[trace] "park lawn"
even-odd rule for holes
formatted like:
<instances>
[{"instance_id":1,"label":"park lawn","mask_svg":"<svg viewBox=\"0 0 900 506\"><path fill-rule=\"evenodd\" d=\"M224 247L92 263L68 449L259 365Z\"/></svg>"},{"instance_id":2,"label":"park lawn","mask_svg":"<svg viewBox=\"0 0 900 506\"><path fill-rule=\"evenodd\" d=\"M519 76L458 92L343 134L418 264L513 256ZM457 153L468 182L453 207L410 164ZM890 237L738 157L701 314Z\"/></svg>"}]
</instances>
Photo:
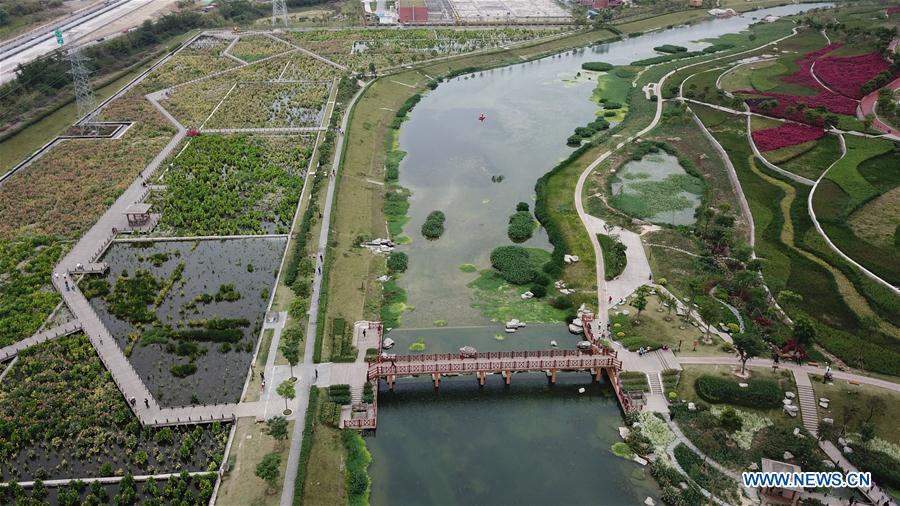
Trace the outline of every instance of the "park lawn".
<instances>
[{"instance_id":1,"label":"park lawn","mask_svg":"<svg viewBox=\"0 0 900 506\"><path fill-rule=\"evenodd\" d=\"M763 152L764 157L771 163L778 165L789 160L800 156L815 148L817 143L814 139L803 143L788 146Z\"/></svg>"},{"instance_id":2,"label":"park lawn","mask_svg":"<svg viewBox=\"0 0 900 506\"><path fill-rule=\"evenodd\" d=\"M622 106L618 109L614 109L616 115L608 117L604 115L605 110L598 110L596 114L612 122L620 122L624 119L628 112L627 98L631 88L631 78L622 78L611 71L603 74L597 77L597 84L590 99L602 107L604 105L601 99L605 99L605 101L618 103Z\"/></svg>"},{"instance_id":3,"label":"park lawn","mask_svg":"<svg viewBox=\"0 0 900 506\"><path fill-rule=\"evenodd\" d=\"M833 163L841 157L840 140L834 135L828 135L816 141L812 141L813 148L799 153L800 146L805 146L807 143L767 152L766 157L771 163L779 165L783 169L798 175L815 180ZM795 148L798 152L795 156L787 158L788 152ZM784 158L780 161L775 161L774 158Z\"/></svg>"},{"instance_id":4,"label":"park lawn","mask_svg":"<svg viewBox=\"0 0 900 506\"><path fill-rule=\"evenodd\" d=\"M256 422L254 417L245 417L237 419L231 453L228 457L228 470L223 477L217 498L218 504L276 505L280 503L282 485L290 446L289 441L278 442L264 432L265 424ZM274 451L281 455L281 465L279 469L279 478L273 493L267 493L268 484L255 475L255 468L265 455ZM292 433L294 422L288 421L288 434Z\"/></svg>"},{"instance_id":5,"label":"park lawn","mask_svg":"<svg viewBox=\"0 0 900 506\"><path fill-rule=\"evenodd\" d=\"M852 413L847 424L847 432L858 432L869 414L869 407L876 403L880 403L874 412L871 421L875 427L877 436L882 439L900 445L900 433L897 429L897 424L900 419L900 393L870 385L852 385L845 380L835 380L832 385L823 383L821 376L811 376L812 383L816 398L824 397L830 400L828 409L818 406L819 418L831 417L838 428L842 426L844 419L844 415L848 410Z\"/></svg>"},{"instance_id":6,"label":"park lawn","mask_svg":"<svg viewBox=\"0 0 900 506\"><path fill-rule=\"evenodd\" d=\"M700 376L707 375L721 376L738 382L745 381L733 374L733 370L739 372L740 368L729 365L684 365L681 373L679 382L677 386L678 399L698 403L706 403L696 394L695 383ZM770 367L755 367L752 358L747 364L747 369L750 373L750 379L764 379L776 381L783 390L796 393L796 386L790 371L783 369L774 372ZM802 421L799 415L795 418L791 418L779 408L752 408L741 405L738 409L770 418L774 421L779 420L794 424L802 427Z\"/></svg>"},{"instance_id":7,"label":"park lawn","mask_svg":"<svg viewBox=\"0 0 900 506\"><path fill-rule=\"evenodd\" d=\"M340 430L321 422L318 413L306 413L314 418L314 424L310 457L303 478L303 495L301 504L318 505L330 505L347 504L348 499L345 487L345 477L346 451L341 441ZM320 401L317 408L321 409L324 403Z\"/></svg>"},{"instance_id":8,"label":"park lawn","mask_svg":"<svg viewBox=\"0 0 900 506\"><path fill-rule=\"evenodd\" d=\"M825 177L834 182L850 197L852 207L845 212L851 211L860 204L877 195L879 191L858 171L858 166L865 161L888 152L894 147L892 142L879 139L872 139L855 136L845 136L845 142L847 146L847 154L830 169Z\"/></svg>"},{"instance_id":9,"label":"park lawn","mask_svg":"<svg viewBox=\"0 0 900 506\"><path fill-rule=\"evenodd\" d=\"M888 191L865 204L853 213L850 217L848 224L853 233L865 241L881 248L894 248L896 231L897 227L900 222L900 187Z\"/></svg>"},{"instance_id":10,"label":"park lawn","mask_svg":"<svg viewBox=\"0 0 900 506\"><path fill-rule=\"evenodd\" d=\"M614 332L623 331L627 334L624 339L630 337L639 336L655 349L665 345L674 351L680 349L675 355L694 356L731 356L732 354L722 350L723 341L713 336L713 345L708 345L701 342L704 333L702 329L685 322L675 314L673 309L670 314L662 305L656 296L648 295L647 300L647 307L641 312L638 318L636 308L629 305L621 306L615 310L610 310L611 316L622 309L628 309L630 314L626 317L621 314L610 321L623 323L623 327L615 328ZM641 322L637 325L633 324L636 319ZM671 321L665 319L670 317Z\"/></svg>"}]
</instances>

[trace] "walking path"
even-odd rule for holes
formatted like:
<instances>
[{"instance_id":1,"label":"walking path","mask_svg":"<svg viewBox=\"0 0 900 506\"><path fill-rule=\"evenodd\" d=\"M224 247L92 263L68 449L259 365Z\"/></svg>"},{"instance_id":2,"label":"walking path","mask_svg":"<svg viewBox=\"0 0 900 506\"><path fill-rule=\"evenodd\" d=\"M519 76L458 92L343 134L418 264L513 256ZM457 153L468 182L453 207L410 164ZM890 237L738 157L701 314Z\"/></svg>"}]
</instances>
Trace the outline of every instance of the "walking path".
<instances>
[{"instance_id":1,"label":"walking path","mask_svg":"<svg viewBox=\"0 0 900 506\"><path fill-rule=\"evenodd\" d=\"M297 388L298 395L295 421L280 502L281 506L292 506L299 464L300 449L302 445L303 434L309 401L309 390L314 384L318 373L313 362L321 293L322 275L315 275L310 299L309 318L306 331L306 339L303 364L300 368L300 377ZM340 169L345 140L344 134L347 130L350 114L356 102L368 85L358 91L347 105L335 141L335 152L331 169L334 176L329 179L321 225L317 251L317 267L326 268L318 258L323 258L326 253L338 170ZM324 117L329 118L333 115L334 95L332 95L331 104L332 108ZM337 86L333 87L335 94Z\"/></svg>"},{"instance_id":2,"label":"walking path","mask_svg":"<svg viewBox=\"0 0 900 506\"><path fill-rule=\"evenodd\" d=\"M56 338L72 334L81 330L82 326L78 320L73 321L35 334L32 336L2 348L0 348L0 362L4 361L17 356L20 351Z\"/></svg>"},{"instance_id":3,"label":"walking path","mask_svg":"<svg viewBox=\"0 0 900 506\"><path fill-rule=\"evenodd\" d=\"M884 132L890 136L895 140L900 140L900 129L895 128L881 120L877 113L876 107L878 95L878 89L861 98L859 109L861 119L870 114L873 115L873 119L872 126ZM894 91L900 89L900 77L899 77L884 87Z\"/></svg>"},{"instance_id":4,"label":"walking path","mask_svg":"<svg viewBox=\"0 0 900 506\"><path fill-rule=\"evenodd\" d=\"M819 441L819 446L837 466L847 472L858 472L858 469L849 462L835 445L830 441ZM863 493L866 497L876 505L889 504L896 506L896 503L893 498L879 487L873 482L872 486L867 489L861 487L857 489Z\"/></svg>"},{"instance_id":5,"label":"walking path","mask_svg":"<svg viewBox=\"0 0 900 506\"><path fill-rule=\"evenodd\" d=\"M795 367L792 371L798 393L797 401L799 404L804 428L815 436L818 436L818 425L819 423L816 398L807 372Z\"/></svg>"}]
</instances>

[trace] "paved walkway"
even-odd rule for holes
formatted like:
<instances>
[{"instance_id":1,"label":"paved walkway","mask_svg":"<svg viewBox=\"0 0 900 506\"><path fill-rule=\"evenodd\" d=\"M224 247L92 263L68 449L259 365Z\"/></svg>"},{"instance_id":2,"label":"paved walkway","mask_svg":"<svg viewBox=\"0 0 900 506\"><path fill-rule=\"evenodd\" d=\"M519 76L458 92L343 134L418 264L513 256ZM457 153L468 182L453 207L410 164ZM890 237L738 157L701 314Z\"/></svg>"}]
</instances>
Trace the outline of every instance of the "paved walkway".
<instances>
[{"instance_id":1,"label":"paved walkway","mask_svg":"<svg viewBox=\"0 0 900 506\"><path fill-rule=\"evenodd\" d=\"M798 392L797 402L799 403L804 428L814 436L818 436L818 428L819 420L815 395L808 373L799 368L793 368L792 372Z\"/></svg>"},{"instance_id":2,"label":"paved walkway","mask_svg":"<svg viewBox=\"0 0 900 506\"><path fill-rule=\"evenodd\" d=\"M61 325L60 325L35 334L32 336L2 348L0 348L0 362L10 359L18 355L20 351L56 338L72 334L82 329L81 323L77 320Z\"/></svg>"},{"instance_id":3,"label":"paved walkway","mask_svg":"<svg viewBox=\"0 0 900 506\"><path fill-rule=\"evenodd\" d=\"M873 127L891 136L896 140L900 140L900 130L889 125L880 119L877 114L876 106L878 95L878 89L861 98L859 107L861 119L870 114L874 116L872 124ZM884 87L895 91L900 89L900 77L899 77Z\"/></svg>"},{"instance_id":4,"label":"paved walkway","mask_svg":"<svg viewBox=\"0 0 900 506\"><path fill-rule=\"evenodd\" d=\"M830 441L820 441L819 446L837 466L847 472L858 472L858 469L849 462L835 445ZM897 504L890 495L885 492L873 482L873 486L867 489L858 488L869 500L878 505L889 504L896 506Z\"/></svg>"},{"instance_id":5,"label":"paved walkway","mask_svg":"<svg viewBox=\"0 0 900 506\"><path fill-rule=\"evenodd\" d=\"M317 331L322 275L315 275L310 300L309 319L306 331L306 339L303 364L301 368L299 381L296 418L293 432L280 502L281 506L292 506L299 464L299 456L309 401L309 389L315 383L317 372L313 360ZM323 264L318 258L324 258L327 249L336 181L336 176L329 179L318 242L317 256L317 268ZM332 164L332 174L336 174L340 168L344 142L344 132L346 132L351 109L367 87L362 87L346 107L338 134L335 139L335 152ZM334 86L330 100L330 108L324 117L330 121L335 103L336 86Z\"/></svg>"}]
</instances>

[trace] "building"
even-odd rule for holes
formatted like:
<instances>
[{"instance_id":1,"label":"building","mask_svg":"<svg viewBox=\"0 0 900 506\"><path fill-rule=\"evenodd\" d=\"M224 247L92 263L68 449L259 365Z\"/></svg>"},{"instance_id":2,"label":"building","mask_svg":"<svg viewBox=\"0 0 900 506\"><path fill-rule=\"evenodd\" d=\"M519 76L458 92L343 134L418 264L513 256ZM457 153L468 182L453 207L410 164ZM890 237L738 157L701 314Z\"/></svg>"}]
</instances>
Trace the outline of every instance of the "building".
<instances>
[{"instance_id":1,"label":"building","mask_svg":"<svg viewBox=\"0 0 900 506\"><path fill-rule=\"evenodd\" d=\"M399 0L397 10L399 23L404 24L411 24L426 23L428 20L428 11L424 0Z\"/></svg>"},{"instance_id":2,"label":"building","mask_svg":"<svg viewBox=\"0 0 900 506\"><path fill-rule=\"evenodd\" d=\"M606 8L610 5L610 0L580 0L581 4L591 9L601 9Z\"/></svg>"},{"instance_id":3,"label":"building","mask_svg":"<svg viewBox=\"0 0 900 506\"><path fill-rule=\"evenodd\" d=\"M703 0L689 0L689 6L692 7L696 8L703 7Z\"/></svg>"},{"instance_id":4,"label":"building","mask_svg":"<svg viewBox=\"0 0 900 506\"><path fill-rule=\"evenodd\" d=\"M757 489L762 505L787 505L796 506L799 502L802 491L802 489L796 488L766 487L758 487ZM763 458L761 461L761 472L766 473L800 473L801 469L799 466L783 462L771 460Z\"/></svg>"}]
</instances>

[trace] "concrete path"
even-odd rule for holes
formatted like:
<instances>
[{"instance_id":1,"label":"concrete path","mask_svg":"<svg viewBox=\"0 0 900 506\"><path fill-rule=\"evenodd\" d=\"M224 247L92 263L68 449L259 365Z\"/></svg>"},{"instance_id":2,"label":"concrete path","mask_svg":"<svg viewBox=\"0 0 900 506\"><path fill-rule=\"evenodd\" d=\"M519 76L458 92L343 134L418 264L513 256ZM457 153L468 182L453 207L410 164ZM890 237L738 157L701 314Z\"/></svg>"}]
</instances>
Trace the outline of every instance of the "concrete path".
<instances>
[{"instance_id":1,"label":"concrete path","mask_svg":"<svg viewBox=\"0 0 900 506\"><path fill-rule=\"evenodd\" d=\"M35 334L27 338L2 348L0 348L0 362L16 357L20 351L56 338L72 334L81 330L81 324L77 319L75 321L60 325Z\"/></svg>"},{"instance_id":2,"label":"concrete path","mask_svg":"<svg viewBox=\"0 0 900 506\"><path fill-rule=\"evenodd\" d=\"M830 441L820 441L819 446L837 466L846 472L858 472L858 469L849 462L835 445ZM862 488L858 488L869 500L878 505L890 504L896 506L897 504L892 497L875 484L873 480L872 487L866 489Z\"/></svg>"},{"instance_id":3,"label":"concrete path","mask_svg":"<svg viewBox=\"0 0 900 506\"><path fill-rule=\"evenodd\" d=\"M296 416L280 502L281 506L292 506L294 493L299 465L299 457L309 400L309 390L316 380L317 372L313 360L317 332L319 307L322 285L322 276L317 274L314 278L310 301L309 316L306 332L306 339L303 364L300 369L300 378L297 389L298 393ZM316 267L321 267L323 263L317 258L323 258L327 251L328 238L337 177L333 176L329 180L318 242ZM367 87L362 87L347 105L335 141L335 152L331 169L334 175L340 168L349 117L354 105ZM324 117L330 120L333 112L335 96L337 87L334 86L330 100L331 107Z\"/></svg>"}]
</instances>

